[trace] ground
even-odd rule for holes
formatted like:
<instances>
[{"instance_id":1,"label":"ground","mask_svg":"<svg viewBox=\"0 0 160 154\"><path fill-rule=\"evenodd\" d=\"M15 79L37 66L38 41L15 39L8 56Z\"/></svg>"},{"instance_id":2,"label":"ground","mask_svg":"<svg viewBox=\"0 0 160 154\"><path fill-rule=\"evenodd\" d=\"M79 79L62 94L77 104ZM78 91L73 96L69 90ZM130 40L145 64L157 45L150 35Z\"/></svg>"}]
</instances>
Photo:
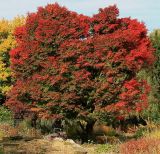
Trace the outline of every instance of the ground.
<instances>
[{"instance_id":1,"label":"ground","mask_svg":"<svg viewBox=\"0 0 160 154\"><path fill-rule=\"evenodd\" d=\"M15 128L12 126L8 124L0 124L0 154L119 154L156 154L160 154L160 127L158 126L152 127L154 126L148 125L147 127L139 128L138 131L133 134L129 133L122 134L122 138L120 139L119 139L115 137L107 137L107 141L109 141L104 144L96 144L91 141L88 141L88 143L82 144L75 143L73 140L67 139L67 140L60 138L51 138L51 135L41 135L38 131L31 128L27 128L24 124L19 125L19 127Z\"/></svg>"}]
</instances>

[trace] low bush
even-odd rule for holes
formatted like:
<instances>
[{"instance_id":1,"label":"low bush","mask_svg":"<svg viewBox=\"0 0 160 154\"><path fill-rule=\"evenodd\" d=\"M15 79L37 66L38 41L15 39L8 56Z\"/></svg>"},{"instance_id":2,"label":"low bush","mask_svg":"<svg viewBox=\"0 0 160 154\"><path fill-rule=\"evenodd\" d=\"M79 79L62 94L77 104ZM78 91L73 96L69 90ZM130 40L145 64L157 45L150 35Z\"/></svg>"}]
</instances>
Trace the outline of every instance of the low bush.
<instances>
[{"instance_id":1,"label":"low bush","mask_svg":"<svg viewBox=\"0 0 160 154\"><path fill-rule=\"evenodd\" d=\"M12 123L13 121L12 115L11 111L10 111L6 108L2 106L0 108L0 123Z\"/></svg>"},{"instance_id":2,"label":"low bush","mask_svg":"<svg viewBox=\"0 0 160 154\"><path fill-rule=\"evenodd\" d=\"M122 144L120 147L120 154L159 154L160 152L160 139L156 138L151 138L147 137L149 138L143 138L136 140L131 140L127 142Z\"/></svg>"}]
</instances>

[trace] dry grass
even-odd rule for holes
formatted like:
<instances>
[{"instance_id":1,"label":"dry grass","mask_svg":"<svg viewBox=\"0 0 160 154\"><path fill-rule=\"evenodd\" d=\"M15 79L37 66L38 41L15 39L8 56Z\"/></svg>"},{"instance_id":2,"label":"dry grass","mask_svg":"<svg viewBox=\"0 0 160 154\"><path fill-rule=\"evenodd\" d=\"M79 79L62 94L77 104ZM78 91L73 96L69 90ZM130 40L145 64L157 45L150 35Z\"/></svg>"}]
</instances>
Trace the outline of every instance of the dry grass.
<instances>
[{"instance_id":1,"label":"dry grass","mask_svg":"<svg viewBox=\"0 0 160 154\"><path fill-rule=\"evenodd\" d=\"M40 131L37 130L33 128L29 127L24 123L26 122L23 122L18 125L20 126L14 127L8 124L0 124L0 139L4 138L5 137L20 136L27 137L31 137L35 138L33 137L38 137L38 138L42 136L40 132Z\"/></svg>"},{"instance_id":2,"label":"dry grass","mask_svg":"<svg viewBox=\"0 0 160 154\"><path fill-rule=\"evenodd\" d=\"M122 144L120 147L120 153L123 154L160 154L160 139L156 138L144 137L143 138L136 140L132 140Z\"/></svg>"}]
</instances>

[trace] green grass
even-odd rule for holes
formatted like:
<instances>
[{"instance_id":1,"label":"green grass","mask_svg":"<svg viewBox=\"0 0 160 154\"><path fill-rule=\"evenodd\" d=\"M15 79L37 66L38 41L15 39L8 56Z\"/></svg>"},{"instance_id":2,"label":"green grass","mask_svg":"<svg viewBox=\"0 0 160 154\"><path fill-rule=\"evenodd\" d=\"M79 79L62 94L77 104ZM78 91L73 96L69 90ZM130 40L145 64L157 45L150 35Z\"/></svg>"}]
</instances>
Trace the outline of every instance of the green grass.
<instances>
[{"instance_id":1,"label":"green grass","mask_svg":"<svg viewBox=\"0 0 160 154\"><path fill-rule=\"evenodd\" d=\"M115 144L116 145L108 144L101 144L96 146L96 150L97 154L99 154L109 152L118 152L118 143L117 145Z\"/></svg>"}]
</instances>

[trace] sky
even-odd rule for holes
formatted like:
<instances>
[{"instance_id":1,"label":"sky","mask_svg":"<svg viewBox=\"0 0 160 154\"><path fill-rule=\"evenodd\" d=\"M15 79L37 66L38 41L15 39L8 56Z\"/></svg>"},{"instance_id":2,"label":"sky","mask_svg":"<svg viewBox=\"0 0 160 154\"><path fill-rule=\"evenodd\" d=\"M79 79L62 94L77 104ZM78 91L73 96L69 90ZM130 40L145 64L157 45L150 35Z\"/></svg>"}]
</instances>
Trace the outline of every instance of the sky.
<instances>
[{"instance_id":1,"label":"sky","mask_svg":"<svg viewBox=\"0 0 160 154\"><path fill-rule=\"evenodd\" d=\"M53 3L58 2L60 5L65 6L69 9L76 12L91 16L92 15L97 13L99 8L103 8L107 6L116 4L120 11L120 17L127 17L136 18L140 21L143 21L146 25L150 33L153 29L160 28L160 0L0 0L0 19L4 18L7 19L13 19L15 16L20 15L25 15L29 12L35 12L37 8L37 7L42 6Z\"/></svg>"}]
</instances>

